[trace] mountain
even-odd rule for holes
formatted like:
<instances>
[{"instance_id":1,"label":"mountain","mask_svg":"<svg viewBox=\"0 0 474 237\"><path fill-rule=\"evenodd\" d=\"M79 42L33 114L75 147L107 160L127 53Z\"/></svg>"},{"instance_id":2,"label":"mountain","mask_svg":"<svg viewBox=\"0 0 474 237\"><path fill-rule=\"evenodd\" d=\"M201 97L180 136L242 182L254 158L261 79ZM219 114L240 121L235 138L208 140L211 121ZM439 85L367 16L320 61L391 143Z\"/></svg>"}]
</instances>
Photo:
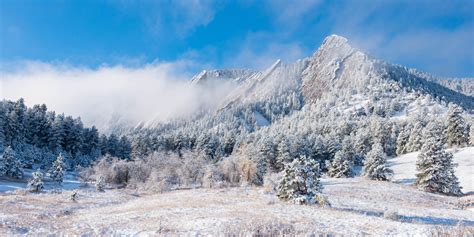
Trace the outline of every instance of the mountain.
<instances>
[{"instance_id":1,"label":"mountain","mask_svg":"<svg viewBox=\"0 0 474 237\"><path fill-rule=\"evenodd\" d=\"M229 80L239 82L237 87L231 91L219 108L221 110L238 101L258 101L275 93L276 87L284 87L288 89L300 90L306 103L312 103L318 100L325 94L339 93L350 90L352 94L362 94L366 96L385 90L391 93L403 90L408 90L441 99L446 102L453 102L472 112L474 107L473 90L474 80L444 79L401 66L387 63L373 58L361 51L351 46L346 38L334 34L325 39L321 46L311 57L300 60L292 64L284 65L279 59L266 70L259 72L244 70L224 70L204 71L194 77L191 82L195 83L210 79Z\"/></svg>"},{"instance_id":2,"label":"mountain","mask_svg":"<svg viewBox=\"0 0 474 237\"><path fill-rule=\"evenodd\" d=\"M291 156L303 155L313 157L323 148L325 160L331 159L336 151L345 146L357 146L360 153L366 152L374 141L380 141L388 155L394 155L398 146L406 146L408 151L416 151L421 145L420 137L428 123L443 119L447 112L460 109L466 121L473 121L474 98L470 93L470 80L456 81L457 86L442 86L448 84L445 79L373 58L360 50L351 46L346 38L334 34L325 39L323 43L313 55L289 64L285 64L278 60L267 69L260 71L240 70L236 69L203 71L191 79L192 86L205 86L209 84L229 83L233 85L219 97L214 99L216 103L191 117L165 122L148 123L153 126L139 127L130 132L135 149L142 155L158 150L174 151L183 149L202 150L213 159L229 155L236 149L245 149L255 153L261 152L262 147L272 150L273 154L279 149L287 150ZM408 133L407 137L397 138Z\"/></svg>"},{"instance_id":3,"label":"mountain","mask_svg":"<svg viewBox=\"0 0 474 237\"><path fill-rule=\"evenodd\" d=\"M237 83L243 82L250 77L254 76L257 72L252 70L242 69L222 69L218 70L204 70L202 71L191 79L191 84L204 84L209 82L222 81L222 80L229 81L233 81Z\"/></svg>"}]
</instances>

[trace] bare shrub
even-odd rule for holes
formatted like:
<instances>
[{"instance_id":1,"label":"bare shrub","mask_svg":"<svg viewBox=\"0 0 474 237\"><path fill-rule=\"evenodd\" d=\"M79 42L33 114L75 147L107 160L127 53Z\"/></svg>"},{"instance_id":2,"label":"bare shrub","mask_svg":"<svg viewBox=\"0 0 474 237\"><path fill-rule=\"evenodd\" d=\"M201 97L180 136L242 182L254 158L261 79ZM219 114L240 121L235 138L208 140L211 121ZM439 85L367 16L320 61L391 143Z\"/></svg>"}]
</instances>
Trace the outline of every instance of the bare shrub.
<instances>
[{"instance_id":1,"label":"bare shrub","mask_svg":"<svg viewBox=\"0 0 474 237\"><path fill-rule=\"evenodd\" d=\"M221 180L230 184L236 184L240 183L241 173L237 158L235 156L231 156L226 158L219 163L219 167L221 171L223 180Z\"/></svg>"},{"instance_id":2,"label":"bare shrub","mask_svg":"<svg viewBox=\"0 0 474 237\"><path fill-rule=\"evenodd\" d=\"M176 187L180 186L180 169L182 165L182 162L178 156L174 154L158 153L154 153L146 162L149 167L151 167L151 171L147 180L144 186L147 189L160 192L172 190Z\"/></svg>"},{"instance_id":3,"label":"bare shrub","mask_svg":"<svg viewBox=\"0 0 474 237\"><path fill-rule=\"evenodd\" d=\"M151 173L152 169L147 163L141 160L137 161L131 162L129 162L128 167L128 172L129 178L127 186L133 188L137 188L143 185L148 179Z\"/></svg>"},{"instance_id":4,"label":"bare shrub","mask_svg":"<svg viewBox=\"0 0 474 237\"><path fill-rule=\"evenodd\" d=\"M238 159L239 173L240 171L241 182L244 182L250 184L258 184L257 167L256 163L246 157L242 156Z\"/></svg>"},{"instance_id":5,"label":"bare shrub","mask_svg":"<svg viewBox=\"0 0 474 237\"><path fill-rule=\"evenodd\" d=\"M202 186L202 180L204 176L207 163L208 163L202 155L195 155L191 152L183 152L182 159L183 157L183 162L180 168L179 172L181 180L182 185L188 186Z\"/></svg>"},{"instance_id":6,"label":"bare shrub","mask_svg":"<svg viewBox=\"0 0 474 237\"><path fill-rule=\"evenodd\" d=\"M397 221L399 220L399 216L397 212L394 210L385 210L383 214L383 217L390 220Z\"/></svg>"},{"instance_id":7,"label":"bare shrub","mask_svg":"<svg viewBox=\"0 0 474 237\"><path fill-rule=\"evenodd\" d=\"M264 180L263 184L264 192L268 194L275 194L277 191L278 186L281 181L282 177L283 177L282 173L275 173L269 172L264 176Z\"/></svg>"},{"instance_id":8,"label":"bare shrub","mask_svg":"<svg viewBox=\"0 0 474 237\"><path fill-rule=\"evenodd\" d=\"M128 180L128 162L108 155L101 158L93 168L96 181L99 177L103 177L105 183L123 186L127 184Z\"/></svg>"},{"instance_id":9,"label":"bare shrub","mask_svg":"<svg viewBox=\"0 0 474 237\"><path fill-rule=\"evenodd\" d=\"M223 181L224 179L224 175L221 170L217 165L213 164L209 164L206 168L202 181L202 183L203 187L210 188L220 188L225 186Z\"/></svg>"},{"instance_id":10,"label":"bare shrub","mask_svg":"<svg viewBox=\"0 0 474 237\"><path fill-rule=\"evenodd\" d=\"M112 165L109 170L109 172L106 177L105 175L106 181L108 183L120 185L126 185L129 179L129 177L128 162L127 162L123 160L119 160L115 159L112 163Z\"/></svg>"},{"instance_id":11,"label":"bare shrub","mask_svg":"<svg viewBox=\"0 0 474 237\"><path fill-rule=\"evenodd\" d=\"M319 194L315 196L315 199L314 197L316 203L321 206L324 207L328 208L332 206L331 205L327 197L323 195Z\"/></svg>"},{"instance_id":12,"label":"bare shrub","mask_svg":"<svg viewBox=\"0 0 474 237\"><path fill-rule=\"evenodd\" d=\"M292 224L284 223L280 221L272 220L267 220L255 219L257 220L247 221L243 223L225 223L221 231L227 235L238 236L274 236L297 235L297 232Z\"/></svg>"},{"instance_id":13,"label":"bare shrub","mask_svg":"<svg viewBox=\"0 0 474 237\"><path fill-rule=\"evenodd\" d=\"M81 184L85 184L88 182L94 181L94 168L92 167L79 167L77 170L77 176L81 183Z\"/></svg>"},{"instance_id":14,"label":"bare shrub","mask_svg":"<svg viewBox=\"0 0 474 237\"><path fill-rule=\"evenodd\" d=\"M86 180L93 181L100 177L104 177L104 182L108 184L108 187L126 186L130 188L142 189L162 192L183 187L202 187L215 188L232 186L236 186L242 184L258 184L257 166L254 162L242 155L233 155L213 164L203 156L193 152L188 151L184 151L180 154L169 152L156 152L143 159L131 161L122 160L107 155L98 160L92 168L80 170L81 179Z\"/></svg>"}]
</instances>

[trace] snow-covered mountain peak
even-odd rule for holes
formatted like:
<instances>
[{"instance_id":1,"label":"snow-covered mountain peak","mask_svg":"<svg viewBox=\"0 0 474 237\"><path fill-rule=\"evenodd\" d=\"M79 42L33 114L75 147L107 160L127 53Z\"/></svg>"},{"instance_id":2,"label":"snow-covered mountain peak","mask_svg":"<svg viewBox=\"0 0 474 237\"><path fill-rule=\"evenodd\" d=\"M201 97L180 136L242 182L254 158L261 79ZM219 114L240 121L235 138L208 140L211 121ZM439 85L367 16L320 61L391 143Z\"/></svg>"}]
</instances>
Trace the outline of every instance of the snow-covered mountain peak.
<instances>
[{"instance_id":1,"label":"snow-covered mountain peak","mask_svg":"<svg viewBox=\"0 0 474 237\"><path fill-rule=\"evenodd\" d=\"M239 83L244 81L256 73L255 71L246 69L218 69L214 70L204 70L199 73L192 78L191 81L192 84L200 84L206 82L218 80L234 81L238 83Z\"/></svg>"},{"instance_id":2,"label":"snow-covered mountain peak","mask_svg":"<svg viewBox=\"0 0 474 237\"><path fill-rule=\"evenodd\" d=\"M322 45L320 46L323 47L339 47L342 45L347 44L348 40L347 38L338 35L332 34L334 35L327 36L324 40Z\"/></svg>"}]
</instances>

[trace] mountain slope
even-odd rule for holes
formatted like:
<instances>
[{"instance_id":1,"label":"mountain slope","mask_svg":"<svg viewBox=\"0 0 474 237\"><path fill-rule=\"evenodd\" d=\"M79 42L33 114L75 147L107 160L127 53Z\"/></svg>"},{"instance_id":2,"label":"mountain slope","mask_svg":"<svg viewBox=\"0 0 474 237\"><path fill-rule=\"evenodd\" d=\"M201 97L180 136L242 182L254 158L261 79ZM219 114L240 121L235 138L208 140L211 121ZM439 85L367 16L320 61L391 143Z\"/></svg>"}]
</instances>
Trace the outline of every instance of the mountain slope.
<instances>
[{"instance_id":1,"label":"mountain slope","mask_svg":"<svg viewBox=\"0 0 474 237\"><path fill-rule=\"evenodd\" d=\"M204 72L194 77L193 86L199 86L206 83L208 77L216 83L227 83L231 81L235 84L212 106L191 117L167 122L154 123L150 126L136 129L130 132L139 154L147 154L156 150L193 150L202 151L212 159L218 159L230 155L236 150L247 149L255 159L265 159L276 156L276 150L288 150L291 158L303 155L324 161L332 159L334 155L344 144L357 147L356 151L363 157L375 141L383 142L385 152L389 155L395 155L398 137L405 129L409 140L401 144L411 151L415 151L420 148L422 134L427 123L443 119L450 103L463 108L463 116L468 121L473 119L474 98L447 88L435 82L434 77L400 66L387 63L373 58L351 46L345 38L333 35L326 38L323 44L312 56L290 64L285 64L278 60L266 70L255 72L240 70ZM267 149L271 154L263 158L252 153L260 153Z\"/></svg>"},{"instance_id":2,"label":"mountain slope","mask_svg":"<svg viewBox=\"0 0 474 237\"><path fill-rule=\"evenodd\" d=\"M447 102L451 102L456 103L471 111L474 109L474 97L457 92L429 80L427 75L423 75L419 73L415 73L408 68L383 62L372 58L364 53L352 47L348 44L348 40L340 36L332 35L325 39L322 46L318 49L310 60L308 68L303 72L303 91L306 101L311 102L317 100L325 93L341 93L341 91L351 90L354 93L372 94L378 91L385 90L391 92L405 90L424 94L428 94L435 98L439 98Z\"/></svg>"}]
</instances>

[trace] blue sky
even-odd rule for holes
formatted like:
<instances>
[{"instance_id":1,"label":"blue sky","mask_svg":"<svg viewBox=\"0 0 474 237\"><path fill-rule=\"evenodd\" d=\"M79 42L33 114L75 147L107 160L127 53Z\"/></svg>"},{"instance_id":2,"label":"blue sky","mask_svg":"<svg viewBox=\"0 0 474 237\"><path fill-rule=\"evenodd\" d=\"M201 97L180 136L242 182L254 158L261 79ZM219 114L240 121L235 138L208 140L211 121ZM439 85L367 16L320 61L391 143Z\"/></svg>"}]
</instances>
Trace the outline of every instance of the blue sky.
<instances>
[{"instance_id":1,"label":"blue sky","mask_svg":"<svg viewBox=\"0 0 474 237\"><path fill-rule=\"evenodd\" d=\"M287 1L276 0L210 1L186 0L134 1L118 0L114 1L66 0L27 1L23 0L0 0L0 66L5 71L14 64L25 60L53 64L64 64L77 67L96 68L102 66L125 65L131 67L138 67L154 62L171 62L182 61L193 62L188 69L193 73L205 68L241 67L264 68L279 58L287 62L311 55L327 35L335 33L346 37L356 46L379 58L443 76L474 77L474 1L396 1L392 0L380 1L303 0Z\"/></svg>"}]
</instances>

